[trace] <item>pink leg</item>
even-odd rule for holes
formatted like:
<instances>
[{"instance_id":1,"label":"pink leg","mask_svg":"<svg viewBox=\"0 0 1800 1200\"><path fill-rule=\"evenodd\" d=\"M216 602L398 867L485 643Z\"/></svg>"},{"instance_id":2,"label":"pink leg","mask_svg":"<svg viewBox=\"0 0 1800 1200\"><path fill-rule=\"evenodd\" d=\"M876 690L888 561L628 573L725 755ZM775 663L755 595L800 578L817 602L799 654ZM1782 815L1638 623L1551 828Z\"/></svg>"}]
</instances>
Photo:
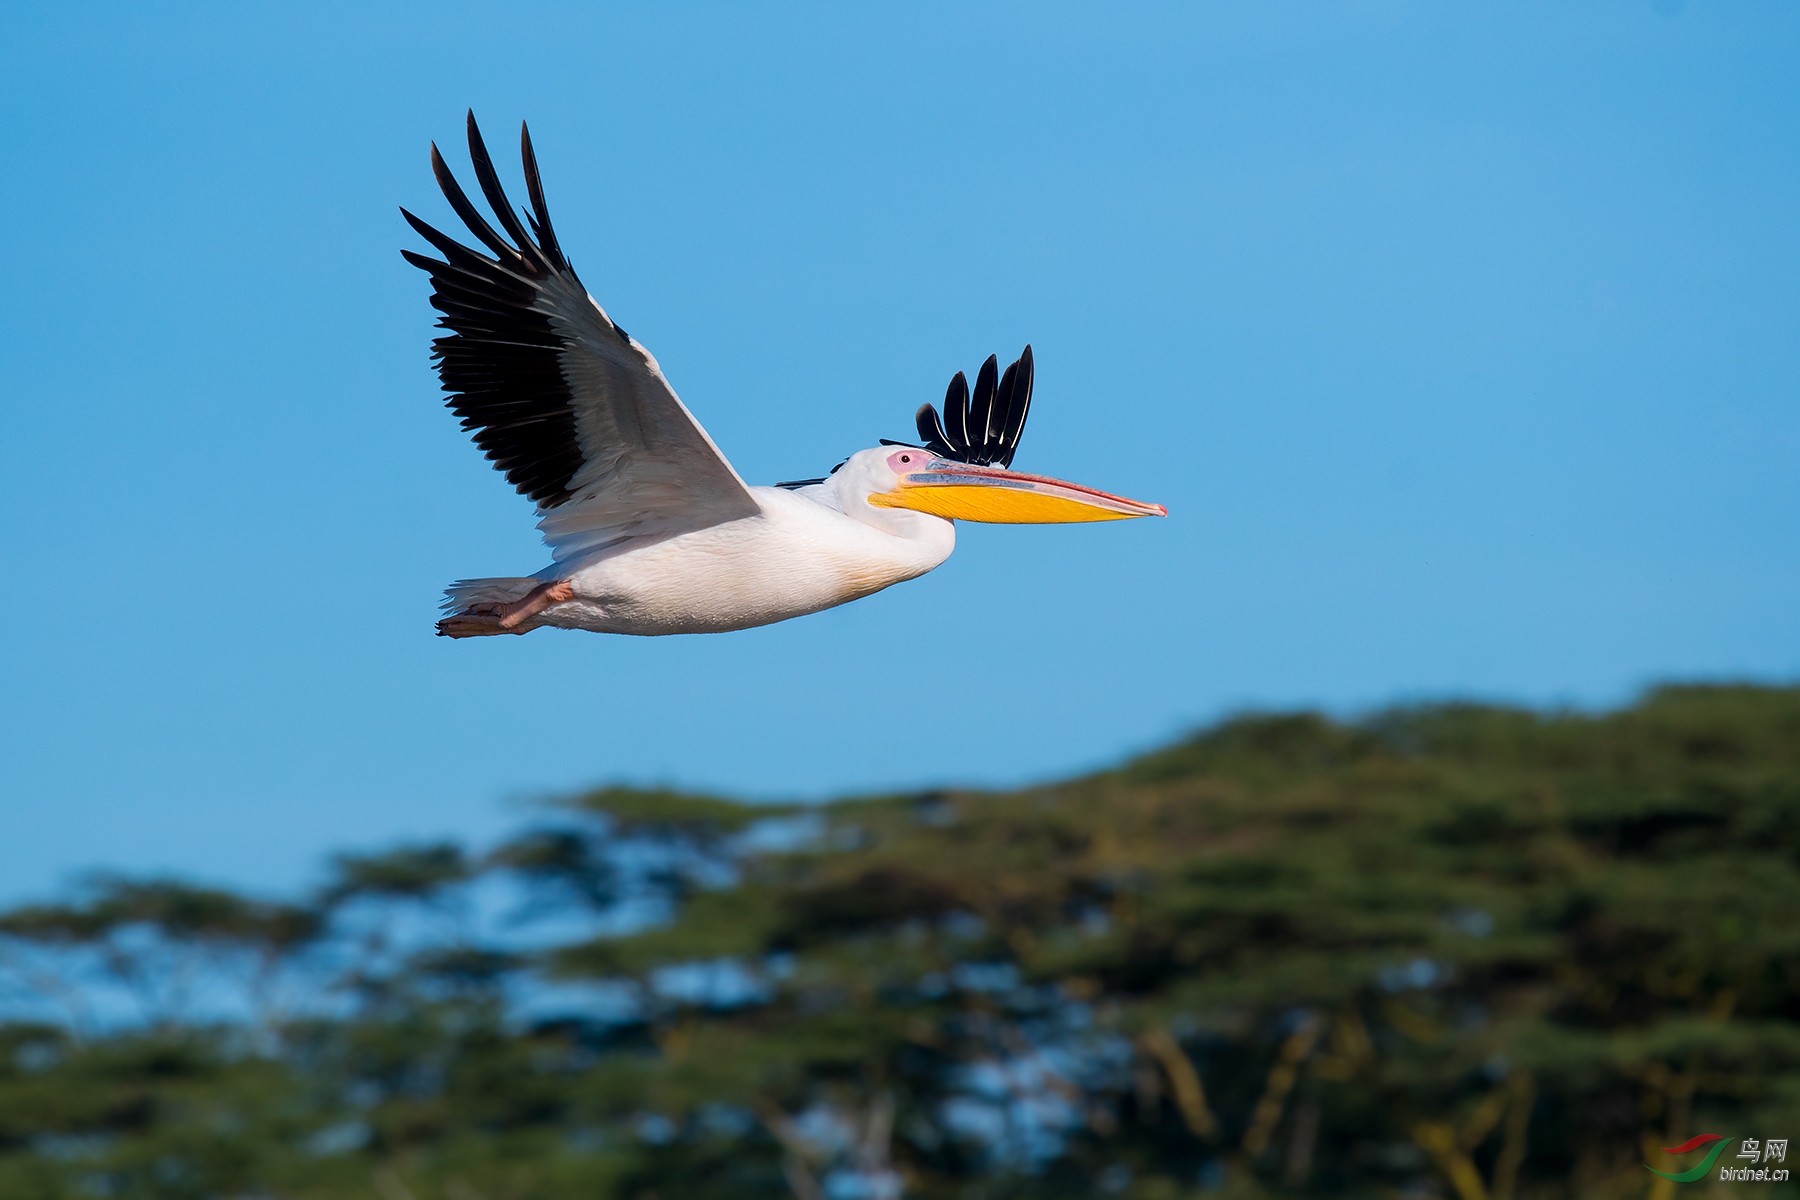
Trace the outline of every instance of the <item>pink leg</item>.
<instances>
[{"instance_id":1,"label":"pink leg","mask_svg":"<svg viewBox=\"0 0 1800 1200\"><path fill-rule=\"evenodd\" d=\"M501 628L509 630L553 605L573 599L573 589L567 581L555 581L537 586L521 600L505 606L500 619Z\"/></svg>"},{"instance_id":2,"label":"pink leg","mask_svg":"<svg viewBox=\"0 0 1800 1200\"><path fill-rule=\"evenodd\" d=\"M539 585L519 601L507 604L488 604L476 605L438 621L437 631L440 635L455 638L525 633L530 631L518 627L551 606L573 598L573 588L564 580Z\"/></svg>"}]
</instances>

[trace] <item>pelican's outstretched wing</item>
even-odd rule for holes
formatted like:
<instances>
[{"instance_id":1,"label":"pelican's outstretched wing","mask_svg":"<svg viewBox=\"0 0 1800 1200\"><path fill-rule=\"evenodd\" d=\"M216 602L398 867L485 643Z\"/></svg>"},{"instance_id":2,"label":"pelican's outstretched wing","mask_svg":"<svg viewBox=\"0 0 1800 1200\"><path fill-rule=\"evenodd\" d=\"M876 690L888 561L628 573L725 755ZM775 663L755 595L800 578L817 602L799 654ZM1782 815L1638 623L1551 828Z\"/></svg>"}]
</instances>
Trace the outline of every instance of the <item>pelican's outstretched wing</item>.
<instances>
[{"instance_id":1,"label":"pelican's outstretched wing","mask_svg":"<svg viewBox=\"0 0 1800 1200\"><path fill-rule=\"evenodd\" d=\"M980 369L972 398L964 374L955 374L946 393L942 422L931 404L922 405L916 413L917 428L925 448L944 458L975 464L1010 467L1029 411L1034 378L1033 352L1028 343L1019 358L1000 376L996 357L991 355Z\"/></svg>"},{"instance_id":2,"label":"pelican's outstretched wing","mask_svg":"<svg viewBox=\"0 0 1800 1200\"><path fill-rule=\"evenodd\" d=\"M546 206L528 130L521 129L523 169L532 208L527 232L501 187L471 111L468 118L469 149L477 180L506 237L496 232L461 190L434 143L431 162L439 184L454 210L493 258L463 245L404 210L405 219L444 256L442 261L406 250L404 257L430 274L441 327L451 332L433 342L441 384L464 428L521 494L531 497L542 515L539 525L558 562L630 537L671 535L757 514L760 509L735 471L669 386L653 357L610 318L586 292L558 244Z\"/></svg>"}]
</instances>

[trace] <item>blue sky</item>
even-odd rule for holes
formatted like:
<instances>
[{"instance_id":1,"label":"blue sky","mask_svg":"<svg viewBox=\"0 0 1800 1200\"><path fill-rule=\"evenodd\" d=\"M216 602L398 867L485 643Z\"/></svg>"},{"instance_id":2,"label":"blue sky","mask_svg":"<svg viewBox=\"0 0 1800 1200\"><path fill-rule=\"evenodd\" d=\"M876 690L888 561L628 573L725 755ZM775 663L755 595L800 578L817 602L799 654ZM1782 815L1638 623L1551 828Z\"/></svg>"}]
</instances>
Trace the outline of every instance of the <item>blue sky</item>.
<instances>
[{"instance_id":1,"label":"blue sky","mask_svg":"<svg viewBox=\"0 0 1800 1200\"><path fill-rule=\"evenodd\" d=\"M0 272L0 549L13 617L0 646L0 900L46 894L86 868L166 871L278 890L310 880L329 849L450 833L487 837L534 799L596 781L668 782L767 799L951 782L1001 786L1099 766L1241 706L1321 705L1343 712L1427 697L1609 705L1662 678L1796 678L1800 665L1800 8L1788 1L1590 4L772 5L10 5L0 9L0 210L10 237ZM852 607L724 637L643 640L562 633L456 643L431 636L438 591L454 577L529 573L544 563L527 507L463 440L427 366L432 317L397 205L450 222L427 169L431 138L460 166L462 111L472 105L499 147L529 118L562 240L598 299L658 356L678 391L751 482L812 475L881 437L907 437L911 411L988 354L1036 346L1038 393L1017 465L1169 505L1168 520L1081 527L966 527L945 567Z\"/></svg>"}]
</instances>

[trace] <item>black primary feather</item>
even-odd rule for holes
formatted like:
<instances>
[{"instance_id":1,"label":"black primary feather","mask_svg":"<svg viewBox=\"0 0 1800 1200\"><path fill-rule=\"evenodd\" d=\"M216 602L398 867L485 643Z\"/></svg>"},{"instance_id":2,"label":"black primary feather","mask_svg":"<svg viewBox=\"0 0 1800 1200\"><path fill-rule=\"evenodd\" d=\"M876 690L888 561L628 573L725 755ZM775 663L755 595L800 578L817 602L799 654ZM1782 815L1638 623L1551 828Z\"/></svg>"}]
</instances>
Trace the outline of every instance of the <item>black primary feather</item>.
<instances>
[{"instance_id":1,"label":"black primary feather","mask_svg":"<svg viewBox=\"0 0 1800 1200\"><path fill-rule=\"evenodd\" d=\"M943 421L945 440L958 457L966 454L968 443L967 420L969 405L969 395L966 385L958 388L957 380L953 380L944 400Z\"/></svg>"},{"instance_id":2,"label":"black primary feather","mask_svg":"<svg viewBox=\"0 0 1800 1200\"><path fill-rule=\"evenodd\" d=\"M952 444L936 409L928 403L921 406L916 413L916 425L924 447L941 458L961 459L963 452ZM948 387L944 404L945 412L961 412L966 407L968 392L966 377L960 371L955 374Z\"/></svg>"},{"instance_id":3,"label":"black primary feather","mask_svg":"<svg viewBox=\"0 0 1800 1200\"><path fill-rule=\"evenodd\" d=\"M1034 361L1032 349L1028 343L1017 361L1008 370L1007 375L1013 382L1000 435L1001 457L1002 466L1010 466L1028 414L1034 381Z\"/></svg>"},{"instance_id":4,"label":"black primary feather","mask_svg":"<svg viewBox=\"0 0 1800 1200\"><path fill-rule=\"evenodd\" d=\"M985 462L987 417L993 406L998 373L997 356L991 354L979 369L971 398L965 438L968 462Z\"/></svg>"},{"instance_id":5,"label":"black primary feather","mask_svg":"<svg viewBox=\"0 0 1800 1200\"><path fill-rule=\"evenodd\" d=\"M946 393L943 420L930 404L921 405L915 419L923 447L941 458L978 465L1011 466L1029 409L1034 376L1032 347L1027 344L1018 360L1007 367L1003 377L997 370L997 356L990 356L980 369L972 397L965 376L959 371L953 378Z\"/></svg>"},{"instance_id":6,"label":"black primary feather","mask_svg":"<svg viewBox=\"0 0 1800 1200\"><path fill-rule=\"evenodd\" d=\"M1003 373L991 408L985 432L984 445L998 449L1001 442L1002 429L1014 389L1018 372L1018 364L1015 360Z\"/></svg>"},{"instance_id":7,"label":"black primary feather","mask_svg":"<svg viewBox=\"0 0 1800 1200\"><path fill-rule=\"evenodd\" d=\"M450 333L432 342L441 384L464 428L519 492L548 510L570 499L569 486L582 465L571 391L561 368L563 343L547 316L534 308L539 284L558 274L585 293L560 247L549 216L528 129L521 125L521 155L531 210L522 224L505 193L471 111L467 123L470 156L481 190L510 241L491 226L456 181L434 143L431 154L433 172L448 202L473 236L493 254L491 258L463 244L402 209L408 223L445 257L441 260L403 250L406 261L429 272L434 289L430 302L442 315L438 325Z\"/></svg>"},{"instance_id":8,"label":"black primary feather","mask_svg":"<svg viewBox=\"0 0 1800 1200\"><path fill-rule=\"evenodd\" d=\"M534 209L530 218L536 239L547 257L561 269L570 269L556 237L545 201L535 154L526 125L521 123L521 158L529 198Z\"/></svg>"}]
</instances>

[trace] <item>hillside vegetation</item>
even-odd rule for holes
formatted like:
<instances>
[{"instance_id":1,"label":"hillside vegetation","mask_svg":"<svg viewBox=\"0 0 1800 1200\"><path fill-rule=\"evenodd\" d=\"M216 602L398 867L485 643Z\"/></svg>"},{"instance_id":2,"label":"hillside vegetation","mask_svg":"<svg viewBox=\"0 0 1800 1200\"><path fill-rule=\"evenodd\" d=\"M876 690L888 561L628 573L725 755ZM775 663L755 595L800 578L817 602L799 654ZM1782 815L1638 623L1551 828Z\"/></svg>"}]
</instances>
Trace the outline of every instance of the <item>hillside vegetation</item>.
<instances>
[{"instance_id":1,"label":"hillside vegetation","mask_svg":"<svg viewBox=\"0 0 1800 1200\"><path fill-rule=\"evenodd\" d=\"M785 809L617 788L572 799L488 854L440 844L341 857L315 897L282 904L160 880L99 880L73 899L0 917L0 1196L422 1200L1007 1197L1667 1197L1685 1187L1654 1176L1698 1161L1660 1152L1702 1131L1759 1140L1800 1136L1800 688L1682 687L1598 717L1458 705L1392 710L1352 724L1308 714L1246 715L1103 774L1010 793L944 791ZM1795 1194L1793 1185L1729 1184L1734 1195Z\"/></svg>"}]
</instances>

